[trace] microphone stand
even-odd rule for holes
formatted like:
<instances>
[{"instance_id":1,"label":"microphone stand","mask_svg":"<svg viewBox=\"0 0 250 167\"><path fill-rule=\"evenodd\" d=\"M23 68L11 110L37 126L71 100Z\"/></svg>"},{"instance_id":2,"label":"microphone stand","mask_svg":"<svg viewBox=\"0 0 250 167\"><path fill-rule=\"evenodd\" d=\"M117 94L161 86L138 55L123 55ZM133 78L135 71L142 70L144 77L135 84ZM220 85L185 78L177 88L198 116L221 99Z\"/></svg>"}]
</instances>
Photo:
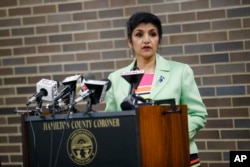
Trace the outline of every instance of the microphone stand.
<instances>
[{"instance_id":1,"label":"microphone stand","mask_svg":"<svg viewBox=\"0 0 250 167\"><path fill-rule=\"evenodd\" d=\"M40 116L41 112L42 102L43 104L42 98L37 97L36 100L37 101L36 105L35 110L32 110L33 113L34 111L34 115L39 116Z\"/></svg>"},{"instance_id":2,"label":"microphone stand","mask_svg":"<svg viewBox=\"0 0 250 167\"><path fill-rule=\"evenodd\" d=\"M94 94L94 90L90 90L91 92L89 96L88 97L86 108L86 112L85 110L84 115L91 112L97 112L92 109L93 103L93 101L91 97L90 96L93 92Z\"/></svg>"},{"instance_id":3,"label":"microphone stand","mask_svg":"<svg viewBox=\"0 0 250 167\"><path fill-rule=\"evenodd\" d=\"M127 73L123 74L122 73L122 77L129 83L130 83L130 87L128 95L123 101L120 105L122 110L130 110L138 108L138 101L140 98L135 92L135 88L136 90L144 74L144 70L136 71L133 70L139 70L136 66L130 71L134 71L134 72L126 74Z\"/></svg>"},{"instance_id":4,"label":"microphone stand","mask_svg":"<svg viewBox=\"0 0 250 167\"><path fill-rule=\"evenodd\" d=\"M130 95L132 99L132 104L129 104L133 107L132 108L134 107L135 109L138 108L138 99L136 94L135 93L135 87L136 83L134 82L132 82L131 85L130 91Z\"/></svg>"},{"instance_id":5,"label":"microphone stand","mask_svg":"<svg viewBox=\"0 0 250 167\"><path fill-rule=\"evenodd\" d=\"M136 86L137 88L138 83L137 82L139 81L132 81L131 84L128 96L125 98L121 104L122 111L123 110L129 110L138 108L138 100L142 98L138 96L135 92Z\"/></svg>"},{"instance_id":6,"label":"microphone stand","mask_svg":"<svg viewBox=\"0 0 250 167\"><path fill-rule=\"evenodd\" d=\"M75 102L74 99L75 95L75 91L73 89L70 94L70 99L68 112L73 113L77 112L77 111L74 106L75 106Z\"/></svg>"}]
</instances>

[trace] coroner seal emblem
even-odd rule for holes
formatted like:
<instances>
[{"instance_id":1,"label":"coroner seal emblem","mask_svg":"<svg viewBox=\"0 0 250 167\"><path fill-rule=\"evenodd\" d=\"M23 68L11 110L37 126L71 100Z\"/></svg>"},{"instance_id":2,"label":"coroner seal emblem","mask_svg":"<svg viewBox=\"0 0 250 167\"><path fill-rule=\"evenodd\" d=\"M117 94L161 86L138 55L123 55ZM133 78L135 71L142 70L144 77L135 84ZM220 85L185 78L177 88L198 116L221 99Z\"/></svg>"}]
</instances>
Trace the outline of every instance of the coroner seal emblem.
<instances>
[{"instance_id":1,"label":"coroner seal emblem","mask_svg":"<svg viewBox=\"0 0 250 167\"><path fill-rule=\"evenodd\" d=\"M67 149L68 155L73 162L79 165L85 165L90 163L94 159L97 152L97 145L96 140L94 136L89 130L85 129L79 129L72 132L67 141Z\"/></svg>"}]
</instances>

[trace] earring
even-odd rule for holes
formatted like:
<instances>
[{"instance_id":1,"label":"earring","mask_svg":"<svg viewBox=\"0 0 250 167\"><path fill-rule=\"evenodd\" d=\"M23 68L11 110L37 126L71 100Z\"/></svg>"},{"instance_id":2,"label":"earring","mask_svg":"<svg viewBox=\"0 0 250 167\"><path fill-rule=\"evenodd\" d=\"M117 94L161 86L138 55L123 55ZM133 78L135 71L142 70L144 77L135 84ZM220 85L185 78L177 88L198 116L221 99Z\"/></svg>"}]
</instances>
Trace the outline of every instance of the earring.
<instances>
[{"instance_id":1,"label":"earring","mask_svg":"<svg viewBox=\"0 0 250 167\"><path fill-rule=\"evenodd\" d=\"M133 53L132 48L129 48L129 53L131 58L135 57L134 56Z\"/></svg>"}]
</instances>

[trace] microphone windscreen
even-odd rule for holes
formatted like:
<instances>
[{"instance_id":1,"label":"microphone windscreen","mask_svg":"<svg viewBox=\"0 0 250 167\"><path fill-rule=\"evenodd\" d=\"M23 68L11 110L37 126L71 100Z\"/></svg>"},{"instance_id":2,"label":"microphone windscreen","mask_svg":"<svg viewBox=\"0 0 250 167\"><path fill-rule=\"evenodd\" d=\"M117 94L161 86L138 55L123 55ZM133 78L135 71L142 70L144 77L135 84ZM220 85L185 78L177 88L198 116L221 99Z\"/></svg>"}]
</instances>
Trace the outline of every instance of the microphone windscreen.
<instances>
[{"instance_id":1,"label":"microphone windscreen","mask_svg":"<svg viewBox=\"0 0 250 167\"><path fill-rule=\"evenodd\" d=\"M62 82L63 85L67 85L70 84L75 83L83 76L79 75L74 75L72 76L66 77Z\"/></svg>"},{"instance_id":2,"label":"microphone windscreen","mask_svg":"<svg viewBox=\"0 0 250 167\"><path fill-rule=\"evenodd\" d=\"M60 83L57 79L56 81L57 85L56 83L58 89L60 87Z\"/></svg>"},{"instance_id":3,"label":"microphone windscreen","mask_svg":"<svg viewBox=\"0 0 250 167\"><path fill-rule=\"evenodd\" d=\"M41 79L36 85L36 89L37 93L41 92L43 94L42 99L42 100L49 101L53 101L54 97L56 96L58 87L57 82L57 81L45 79ZM40 91L43 90L42 92Z\"/></svg>"},{"instance_id":4,"label":"microphone windscreen","mask_svg":"<svg viewBox=\"0 0 250 167\"><path fill-rule=\"evenodd\" d=\"M132 71L137 70L141 70L136 66L135 66L130 70Z\"/></svg>"},{"instance_id":5,"label":"microphone windscreen","mask_svg":"<svg viewBox=\"0 0 250 167\"><path fill-rule=\"evenodd\" d=\"M95 76L91 73L86 73L88 74L85 74L83 79L88 80L95 80Z\"/></svg>"},{"instance_id":6,"label":"microphone windscreen","mask_svg":"<svg viewBox=\"0 0 250 167\"><path fill-rule=\"evenodd\" d=\"M85 86L85 81L90 80L95 80L95 76L91 73L86 73L77 84L76 87L76 93L79 94L83 91L84 91L88 88Z\"/></svg>"},{"instance_id":7,"label":"microphone windscreen","mask_svg":"<svg viewBox=\"0 0 250 167\"><path fill-rule=\"evenodd\" d=\"M106 83L107 86L106 89L107 92L110 88L112 83L111 82L109 79L105 78L106 79L102 79L102 81L107 81L107 85Z\"/></svg>"}]
</instances>

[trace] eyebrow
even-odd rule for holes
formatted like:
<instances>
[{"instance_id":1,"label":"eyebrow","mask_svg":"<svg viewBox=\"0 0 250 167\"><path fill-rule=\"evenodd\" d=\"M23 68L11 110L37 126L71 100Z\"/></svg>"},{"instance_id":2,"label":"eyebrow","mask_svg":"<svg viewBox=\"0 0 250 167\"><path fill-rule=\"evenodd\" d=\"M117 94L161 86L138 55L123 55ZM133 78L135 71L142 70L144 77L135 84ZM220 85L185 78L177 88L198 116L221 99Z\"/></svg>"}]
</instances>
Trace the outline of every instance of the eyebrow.
<instances>
[{"instance_id":1,"label":"eyebrow","mask_svg":"<svg viewBox=\"0 0 250 167\"><path fill-rule=\"evenodd\" d=\"M138 31L141 32L145 32L141 29L135 29L134 32ZM150 29L149 32L152 31L157 31L157 29L153 28L155 29Z\"/></svg>"}]
</instances>

